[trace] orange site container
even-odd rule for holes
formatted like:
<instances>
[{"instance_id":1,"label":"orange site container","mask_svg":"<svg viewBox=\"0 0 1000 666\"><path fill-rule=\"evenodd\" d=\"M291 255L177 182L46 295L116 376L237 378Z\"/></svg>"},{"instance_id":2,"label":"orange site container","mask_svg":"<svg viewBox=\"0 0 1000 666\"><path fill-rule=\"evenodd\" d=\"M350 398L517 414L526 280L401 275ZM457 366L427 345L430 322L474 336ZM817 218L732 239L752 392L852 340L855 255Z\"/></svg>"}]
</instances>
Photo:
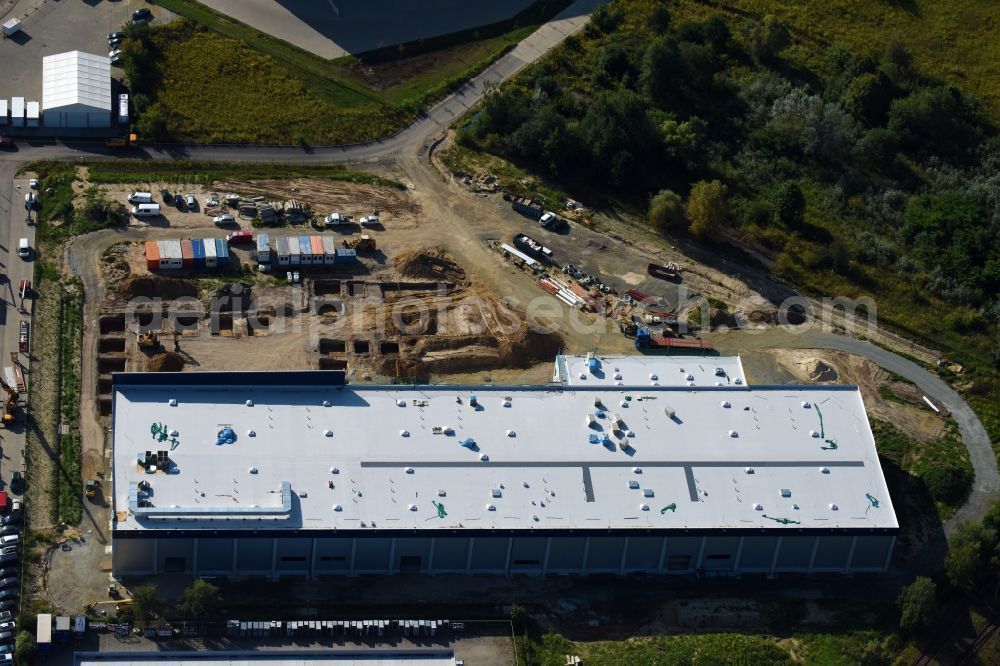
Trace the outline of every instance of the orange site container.
<instances>
[{"instance_id":1,"label":"orange site container","mask_svg":"<svg viewBox=\"0 0 1000 666\"><path fill-rule=\"evenodd\" d=\"M325 252L323 245L323 241L321 236L314 235L310 237L310 241L312 253L315 257L319 257L319 262L322 263Z\"/></svg>"},{"instance_id":2,"label":"orange site container","mask_svg":"<svg viewBox=\"0 0 1000 666\"><path fill-rule=\"evenodd\" d=\"M158 245L156 241L145 241L145 254L148 270L153 271L158 269L160 260Z\"/></svg>"}]
</instances>

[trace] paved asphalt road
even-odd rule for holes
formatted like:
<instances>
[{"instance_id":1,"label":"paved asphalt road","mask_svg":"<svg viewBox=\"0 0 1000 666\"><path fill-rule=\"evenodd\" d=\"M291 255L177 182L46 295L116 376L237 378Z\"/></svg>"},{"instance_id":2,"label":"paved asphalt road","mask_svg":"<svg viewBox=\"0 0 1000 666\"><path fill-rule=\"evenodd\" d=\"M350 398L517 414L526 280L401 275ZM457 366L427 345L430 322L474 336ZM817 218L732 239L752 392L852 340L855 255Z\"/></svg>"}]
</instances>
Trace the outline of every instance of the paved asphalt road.
<instances>
[{"instance_id":1,"label":"paved asphalt road","mask_svg":"<svg viewBox=\"0 0 1000 666\"><path fill-rule=\"evenodd\" d=\"M10 183L10 174L15 166L34 159L92 159L96 157L132 157L145 160L197 159L226 161L355 164L390 160L403 151L424 151L455 120L482 98L487 82L507 79L584 25L590 13L603 0L579 0L523 41L514 49L455 93L440 102L404 131L386 140L349 146L306 148L283 146L158 146L126 152L113 152L95 144L38 142L18 144L17 151L0 153L0 182ZM1000 477L989 438L979 419L957 393L938 377L905 358L866 342L837 335L814 332L803 335L783 335L775 329L763 337L746 332L726 334L738 337L740 348L767 347L811 347L836 349L863 356L915 383L933 400L948 408L957 421L975 472L975 484L968 502L945 524L949 534L961 520L979 520L1000 492ZM9 237L6 215L0 215L0 239Z\"/></svg>"}]
</instances>

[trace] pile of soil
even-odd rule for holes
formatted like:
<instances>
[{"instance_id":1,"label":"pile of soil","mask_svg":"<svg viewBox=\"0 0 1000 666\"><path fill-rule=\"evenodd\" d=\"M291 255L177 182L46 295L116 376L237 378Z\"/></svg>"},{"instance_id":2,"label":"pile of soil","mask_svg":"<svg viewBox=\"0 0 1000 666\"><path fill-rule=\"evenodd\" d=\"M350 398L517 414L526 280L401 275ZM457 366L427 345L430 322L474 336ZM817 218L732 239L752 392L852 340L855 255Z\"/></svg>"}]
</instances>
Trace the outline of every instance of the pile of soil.
<instances>
[{"instance_id":1,"label":"pile of soil","mask_svg":"<svg viewBox=\"0 0 1000 666\"><path fill-rule=\"evenodd\" d=\"M160 297L166 299L176 299L182 297L198 297L198 286L192 281L175 278L162 277L151 275L133 275L122 281L120 285L120 289L123 296L128 299L138 297Z\"/></svg>"},{"instance_id":2,"label":"pile of soil","mask_svg":"<svg viewBox=\"0 0 1000 666\"><path fill-rule=\"evenodd\" d=\"M809 379L814 382L832 382L837 381L839 374L833 366L825 360L817 358L807 358L800 362L800 364L808 375Z\"/></svg>"},{"instance_id":3,"label":"pile of soil","mask_svg":"<svg viewBox=\"0 0 1000 666\"><path fill-rule=\"evenodd\" d=\"M467 275L464 269L444 253L424 249L402 253L396 256L393 262L395 270L406 277L452 282L457 285L465 283Z\"/></svg>"},{"instance_id":4,"label":"pile of soil","mask_svg":"<svg viewBox=\"0 0 1000 666\"><path fill-rule=\"evenodd\" d=\"M147 363L147 371L154 372L178 372L182 370L185 364L184 357L177 353L173 352L165 352L156 355L150 358Z\"/></svg>"}]
</instances>

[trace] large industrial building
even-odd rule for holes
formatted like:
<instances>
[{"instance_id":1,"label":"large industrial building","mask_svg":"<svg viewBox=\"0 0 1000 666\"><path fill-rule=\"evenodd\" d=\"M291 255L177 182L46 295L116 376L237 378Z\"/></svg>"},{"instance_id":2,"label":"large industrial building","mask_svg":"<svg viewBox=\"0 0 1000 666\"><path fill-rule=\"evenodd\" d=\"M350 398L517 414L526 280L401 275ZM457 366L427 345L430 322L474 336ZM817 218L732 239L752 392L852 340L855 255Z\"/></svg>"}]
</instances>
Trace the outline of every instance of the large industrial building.
<instances>
[{"instance_id":1,"label":"large industrial building","mask_svg":"<svg viewBox=\"0 0 1000 666\"><path fill-rule=\"evenodd\" d=\"M451 648L401 648L366 648L258 650L148 651L122 651L78 652L74 654L73 666L307 666L455 666L457 661Z\"/></svg>"},{"instance_id":2,"label":"large industrial building","mask_svg":"<svg viewBox=\"0 0 1000 666\"><path fill-rule=\"evenodd\" d=\"M740 386L747 383L740 356L662 355L603 356L592 354L570 356L561 354L556 357L553 381L571 386L602 385L629 386L718 386Z\"/></svg>"},{"instance_id":3,"label":"large industrial building","mask_svg":"<svg viewBox=\"0 0 1000 666\"><path fill-rule=\"evenodd\" d=\"M43 57L43 96L42 109L44 125L48 128L109 128L111 123L111 66L109 57L77 51L72 51Z\"/></svg>"},{"instance_id":4,"label":"large industrial building","mask_svg":"<svg viewBox=\"0 0 1000 666\"><path fill-rule=\"evenodd\" d=\"M882 572L888 566L898 526L858 388L842 386L648 385L454 386L346 386L341 371L315 372L127 373L114 375L113 572L117 576L181 573L203 576L307 577L408 572L481 574L700 573L705 575ZM707 375L715 376L716 359L709 359Z\"/></svg>"}]
</instances>

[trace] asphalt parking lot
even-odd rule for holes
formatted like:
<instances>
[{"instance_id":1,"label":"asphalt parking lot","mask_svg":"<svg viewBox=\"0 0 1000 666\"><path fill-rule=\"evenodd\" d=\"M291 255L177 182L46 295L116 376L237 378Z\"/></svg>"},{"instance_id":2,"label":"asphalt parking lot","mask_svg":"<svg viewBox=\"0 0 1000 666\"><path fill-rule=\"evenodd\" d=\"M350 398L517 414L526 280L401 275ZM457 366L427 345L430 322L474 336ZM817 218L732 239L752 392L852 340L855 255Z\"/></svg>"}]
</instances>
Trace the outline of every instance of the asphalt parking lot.
<instances>
[{"instance_id":1,"label":"asphalt parking lot","mask_svg":"<svg viewBox=\"0 0 1000 666\"><path fill-rule=\"evenodd\" d=\"M140 0L19 0L1 20L18 17L22 20L22 32L0 41L0 61L4 75L0 79L0 98L25 97L26 101L32 100L42 102L42 58L49 55L76 50L103 55L108 54L107 34L120 28L137 8L151 6ZM120 77L120 70L112 69L112 77ZM153 8L158 20L162 10Z\"/></svg>"}]
</instances>

